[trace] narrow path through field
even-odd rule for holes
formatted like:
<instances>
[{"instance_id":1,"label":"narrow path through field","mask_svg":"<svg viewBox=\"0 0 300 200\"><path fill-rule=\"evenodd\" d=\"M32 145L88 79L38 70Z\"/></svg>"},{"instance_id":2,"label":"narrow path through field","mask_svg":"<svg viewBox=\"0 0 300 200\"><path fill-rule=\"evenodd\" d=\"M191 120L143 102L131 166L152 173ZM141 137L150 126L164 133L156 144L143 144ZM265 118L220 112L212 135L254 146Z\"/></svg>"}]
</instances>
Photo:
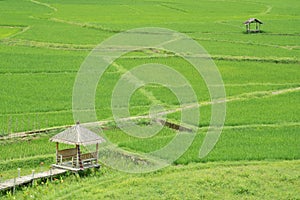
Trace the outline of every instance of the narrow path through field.
<instances>
[{"instance_id":1,"label":"narrow path through field","mask_svg":"<svg viewBox=\"0 0 300 200\"><path fill-rule=\"evenodd\" d=\"M118 64L115 61L114 63L113 61L112 66L116 67L121 75L127 73L128 76L132 78L129 79L132 81L137 81L141 82L140 80L124 67L122 65ZM138 90L154 104L162 105L163 103L155 97L152 93L148 91L143 88L141 88Z\"/></svg>"},{"instance_id":2,"label":"narrow path through field","mask_svg":"<svg viewBox=\"0 0 300 200\"><path fill-rule=\"evenodd\" d=\"M252 99L256 98L260 99L261 98L266 98L287 93L300 91L300 87L291 88L276 90L272 90L256 92L245 93L238 95L232 96L225 99L221 99L215 102L208 101L185 105L179 108L171 109L161 112L156 115L164 115L179 112L185 109L197 108L198 107L210 105L214 103L226 102L239 101L243 101ZM65 125L48 128L46 129L15 133L5 136L0 137L0 140L5 139L23 137L30 135L37 134L53 130L64 128L71 126L71 125ZM296 126L300 125L300 122L287 122L289 123L271 124L254 124L244 125L224 126L224 128L237 128L258 127L265 127L269 126L269 127L292 126ZM93 125L104 125L114 121L110 119L106 119L108 120L104 120L96 122L85 123L86 126ZM122 119L123 121L130 120L146 119L150 117L147 113L146 115L134 116ZM49 113L72 112L69 110L63 110L65 111L59 111L41 112L38 114ZM24 113L20 113L19 115L24 115ZM205 126L200 128L206 128ZM32 113L35 114L37 113Z\"/></svg>"},{"instance_id":3,"label":"narrow path through field","mask_svg":"<svg viewBox=\"0 0 300 200\"><path fill-rule=\"evenodd\" d=\"M35 0L30 0L30 2L43 6L44 6L56 12L57 10L58 12L58 9L54 7L49 4L45 3Z\"/></svg>"}]
</instances>

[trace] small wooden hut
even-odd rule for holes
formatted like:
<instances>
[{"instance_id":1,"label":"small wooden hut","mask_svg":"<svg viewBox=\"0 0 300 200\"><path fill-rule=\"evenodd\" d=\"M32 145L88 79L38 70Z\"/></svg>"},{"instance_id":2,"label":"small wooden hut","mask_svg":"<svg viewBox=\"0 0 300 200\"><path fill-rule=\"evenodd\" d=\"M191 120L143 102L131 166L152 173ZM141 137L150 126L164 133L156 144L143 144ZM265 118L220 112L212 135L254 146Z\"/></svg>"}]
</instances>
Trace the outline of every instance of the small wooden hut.
<instances>
[{"instance_id":1,"label":"small wooden hut","mask_svg":"<svg viewBox=\"0 0 300 200\"><path fill-rule=\"evenodd\" d=\"M256 33L261 32L260 29L260 25L264 23L258 19L254 18L251 18L244 22L245 26L246 24L246 32L249 33L253 33L251 32ZM255 29L252 28L251 30L251 24L255 24Z\"/></svg>"},{"instance_id":2,"label":"small wooden hut","mask_svg":"<svg viewBox=\"0 0 300 200\"><path fill-rule=\"evenodd\" d=\"M71 170L75 171L93 167L99 167L98 162L98 144L106 141L105 139L99 136L93 132L83 127L77 122L75 126L73 126L66 130L54 136L49 140L52 142L56 142L56 164L52 165L52 166ZM96 145L96 151L82 154L80 148L81 145ZM59 143L74 145L76 147L67 149L59 150Z\"/></svg>"}]
</instances>

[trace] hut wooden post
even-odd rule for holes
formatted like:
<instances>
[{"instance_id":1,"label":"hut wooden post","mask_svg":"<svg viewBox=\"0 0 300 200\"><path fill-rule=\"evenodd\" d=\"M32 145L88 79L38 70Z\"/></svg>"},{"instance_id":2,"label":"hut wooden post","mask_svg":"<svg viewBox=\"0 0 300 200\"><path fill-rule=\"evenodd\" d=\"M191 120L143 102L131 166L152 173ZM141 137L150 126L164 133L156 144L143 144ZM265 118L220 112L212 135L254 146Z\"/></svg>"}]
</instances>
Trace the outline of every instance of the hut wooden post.
<instances>
[{"instance_id":1,"label":"hut wooden post","mask_svg":"<svg viewBox=\"0 0 300 200\"><path fill-rule=\"evenodd\" d=\"M98 151L99 147L99 143L96 143L96 165L98 162L99 150Z\"/></svg>"}]
</instances>

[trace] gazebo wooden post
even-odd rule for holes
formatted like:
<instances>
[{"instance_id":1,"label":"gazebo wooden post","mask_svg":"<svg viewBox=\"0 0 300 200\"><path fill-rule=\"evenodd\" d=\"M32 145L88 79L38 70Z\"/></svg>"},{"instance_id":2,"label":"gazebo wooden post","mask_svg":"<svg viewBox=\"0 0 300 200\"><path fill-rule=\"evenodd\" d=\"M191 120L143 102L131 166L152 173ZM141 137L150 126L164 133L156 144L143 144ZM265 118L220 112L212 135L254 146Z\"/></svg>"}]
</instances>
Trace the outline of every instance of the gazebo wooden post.
<instances>
[{"instance_id":1,"label":"gazebo wooden post","mask_svg":"<svg viewBox=\"0 0 300 200\"><path fill-rule=\"evenodd\" d=\"M98 152L99 147L99 143L96 143L96 165L98 163L98 159L99 151Z\"/></svg>"},{"instance_id":2,"label":"gazebo wooden post","mask_svg":"<svg viewBox=\"0 0 300 200\"><path fill-rule=\"evenodd\" d=\"M77 151L76 158L76 167L80 166L79 165L80 152L79 145L76 144L76 153Z\"/></svg>"},{"instance_id":3,"label":"gazebo wooden post","mask_svg":"<svg viewBox=\"0 0 300 200\"><path fill-rule=\"evenodd\" d=\"M58 164L58 156L59 144L60 143L56 142L56 164Z\"/></svg>"},{"instance_id":4,"label":"gazebo wooden post","mask_svg":"<svg viewBox=\"0 0 300 200\"><path fill-rule=\"evenodd\" d=\"M80 147L77 143L76 147L77 151L77 160L76 165L77 169L78 167L82 169L83 169L83 165L81 160L81 156Z\"/></svg>"}]
</instances>

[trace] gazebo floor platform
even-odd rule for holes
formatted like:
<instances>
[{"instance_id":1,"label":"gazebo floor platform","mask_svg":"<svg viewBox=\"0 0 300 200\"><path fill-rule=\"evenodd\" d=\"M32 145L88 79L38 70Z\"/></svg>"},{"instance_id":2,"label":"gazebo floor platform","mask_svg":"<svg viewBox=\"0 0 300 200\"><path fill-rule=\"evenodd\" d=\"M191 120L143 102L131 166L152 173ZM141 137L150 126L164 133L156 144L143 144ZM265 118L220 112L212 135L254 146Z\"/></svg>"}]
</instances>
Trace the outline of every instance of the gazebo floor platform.
<instances>
[{"instance_id":1,"label":"gazebo floor platform","mask_svg":"<svg viewBox=\"0 0 300 200\"><path fill-rule=\"evenodd\" d=\"M98 164L85 164L84 163L83 168L79 168L75 167L70 164L66 163L64 163L60 165L56 164L53 164L51 165L53 169L54 168L63 169L75 172L79 172L78 171L87 169L91 168L95 168L99 169L100 167L100 165Z\"/></svg>"}]
</instances>

